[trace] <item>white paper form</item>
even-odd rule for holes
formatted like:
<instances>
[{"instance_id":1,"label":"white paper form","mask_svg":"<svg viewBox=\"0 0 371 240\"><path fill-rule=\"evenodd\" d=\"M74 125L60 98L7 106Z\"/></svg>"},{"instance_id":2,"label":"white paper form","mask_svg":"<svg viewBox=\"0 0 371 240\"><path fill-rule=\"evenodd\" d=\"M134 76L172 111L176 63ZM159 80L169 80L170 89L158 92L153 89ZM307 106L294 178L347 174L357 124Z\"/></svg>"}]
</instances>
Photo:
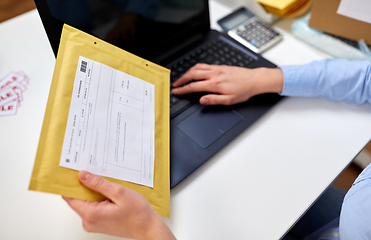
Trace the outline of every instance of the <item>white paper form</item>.
<instances>
[{"instance_id":1,"label":"white paper form","mask_svg":"<svg viewBox=\"0 0 371 240\"><path fill-rule=\"evenodd\" d=\"M80 56L78 67L76 71L75 79L67 125L61 155L60 166L77 170L85 170L100 175L127 181L147 186L153 187L154 167L154 96L155 86L145 81L92 60Z\"/></svg>"},{"instance_id":2,"label":"white paper form","mask_svg":"<svg viewBox=\"0 0 371 240\"><path fill-rule=\"evenodd\" d=\"M371 24L371 1L369 0L341 0L341 1L338 8L337 13L360 21L366 22Z\"/></svg>"}]
</instances>

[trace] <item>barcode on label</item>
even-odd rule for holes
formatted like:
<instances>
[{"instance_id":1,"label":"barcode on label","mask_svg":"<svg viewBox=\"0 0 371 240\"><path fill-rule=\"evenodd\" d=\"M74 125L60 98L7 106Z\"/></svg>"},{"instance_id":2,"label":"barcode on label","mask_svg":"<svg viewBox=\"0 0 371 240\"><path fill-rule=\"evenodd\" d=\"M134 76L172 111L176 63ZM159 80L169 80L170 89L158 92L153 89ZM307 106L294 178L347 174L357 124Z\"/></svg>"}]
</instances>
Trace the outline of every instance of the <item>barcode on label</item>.
<instances>
[{"instance_id":1,"label":"barcode on label","mask_svg":"<svg viewBox=\"0 0 371 240\"><path fill-rule=\"evenodd\" d=\"M84 73L86 73L87 66L87 62L86 61L82 61L81 64L80 71Z\"/></svg>"},{"instance_id":2,"label":"barcode on label","mask_svg":"<svg viewBox=\"0 0 371 240\"><path fill-rule=\"evenodd\" d=\"M65 160L67 164L68 163L70 162L70 159L67 159Z\"/></svg>"}]
</instances>

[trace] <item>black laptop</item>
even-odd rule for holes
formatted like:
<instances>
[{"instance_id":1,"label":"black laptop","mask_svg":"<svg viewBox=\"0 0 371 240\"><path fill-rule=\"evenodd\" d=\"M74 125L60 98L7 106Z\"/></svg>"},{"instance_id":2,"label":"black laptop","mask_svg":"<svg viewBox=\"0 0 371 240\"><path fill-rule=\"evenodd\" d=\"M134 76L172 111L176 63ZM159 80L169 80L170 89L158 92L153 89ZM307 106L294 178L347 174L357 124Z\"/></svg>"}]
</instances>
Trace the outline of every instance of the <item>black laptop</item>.
<instances>
[{"instance_id":1,"label":"black laptop","mask_svg":"<svg viewBox=\"0 0 371 240\"><path fill-rule=\"evenodd\" d=\"M62 27L65 23L105 40L132 53L171 69L171 81L174 81L193 65L199 62L211 64L219 64L232 65L250 68L264 67L275 68L276 66L232 39L225 34L210 29L209 10L208 0L35 0L36 5L55 55L57 54ZM193 94L181 97L173 96L170 91L170 174L171 189L175 186L257 120L282 98L277 94L265 94L254 97L244 103L228 107L224 106L202 106L197 102L201 94Z\"/></svg>"}]
</instances>

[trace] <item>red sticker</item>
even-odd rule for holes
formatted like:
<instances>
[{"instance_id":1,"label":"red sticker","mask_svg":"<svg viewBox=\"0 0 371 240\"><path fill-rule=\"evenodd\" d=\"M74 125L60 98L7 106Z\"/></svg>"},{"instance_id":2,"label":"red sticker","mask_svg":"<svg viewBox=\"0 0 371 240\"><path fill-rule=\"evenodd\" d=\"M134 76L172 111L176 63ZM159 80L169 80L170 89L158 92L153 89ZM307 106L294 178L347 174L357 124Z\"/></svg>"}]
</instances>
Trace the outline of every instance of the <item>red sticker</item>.
<instances>
[{"instance_id":1,"label":"red sticker","mask_svg":"<svg viewBox=\"0 0 371 240\"><path fill-rule=\"evenodd\" d=\"M2 79L0 79L0 116L16 115L17 109L20 105L23 98L23 92L27 89L26 87L29 82L29 78L24 72L21 71L17 72L12 72L7 75Z\"/></svg>"},{"instance_id":2,"label":"red sticker","mask_svg":"<svg viewBox=\"0 0 371 240\"><path fill-rule=\"evenodd\" d=\"M14 102L11 102L5 105L0 106L0 116L4 116L15 115L17 111L17 105L18 107L17 101L12 101Z\"/></svg>"}]
</instances>

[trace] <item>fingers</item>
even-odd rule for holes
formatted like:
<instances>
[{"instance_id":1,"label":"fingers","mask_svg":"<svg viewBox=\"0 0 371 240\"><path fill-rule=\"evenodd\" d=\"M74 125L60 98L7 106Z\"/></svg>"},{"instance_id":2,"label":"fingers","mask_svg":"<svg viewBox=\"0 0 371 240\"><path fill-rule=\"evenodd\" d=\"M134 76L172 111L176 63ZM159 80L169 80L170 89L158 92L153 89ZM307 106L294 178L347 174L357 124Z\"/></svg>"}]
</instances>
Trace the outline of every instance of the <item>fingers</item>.
<instances>
[{"instance_id":1,"label":"fingers","mask_svg":"<svg viewBox=\"0 0 371 240\"><path fill-rule=\"evenodd\" d=\"M126 189L126 188L118 184L109 181L103 178L90 173L85 171L79 171L78 177L81 183L87 187L102 194L108 198L106 201L100 202L91 202L78 199L70 198L66 197L62 197L67 203L82 219L86 219L88 215L90 215L93 213L98 214L97 207L105 205L110 205L114 204L110 201L117 202L120 200L120 196Z\"/></svg>"},{"instance_id":2,"label":"fingers","mask_svg":"<svg viewBox=\"0 0 371 240\"><path fill-rule=\"evenodd\" d=\"M62 197L73 210L83 219L85 219L87 214L91 212L92 206L92 202L90 202L82 200L72 198Z\"/></svg>"},{"instance_id":3,"label":"fingers","mask_svg":"<svg viewBox=\"0 0 371 240\"><path fill-rule=\"evenodd\" d=\"M85 171L80 171L78 175L78 177L81 183L87 187L102 194L114 202L118 202L121 198L120 198L123 194L125 192L126 188L118 184L109 181L103 178L90 173Z\"/></svg>"},{"instance_id":4,"label":"fingers","mask_svg":"<svg viewBox=\"0 0 371 240\"><path fill-rule=\"evenodd\" d=\"M86 206L86 201L81 200L72 198L64 197L62 195L62 197L73 210L82 217L84 210L85 212Z\"/></svg>"},{"instance_id":5,"label":"fingers","mask_svg":"<svg viewBox=\"0 0 371 240\"><path fill-rule=\"evenodd\" d=\"M213 67L213 66L206 64L199 63L192 67L182 76L176 81L173 83L173 87L176 88L181 86L193 80L199 80L208 79L210 76L210 71Z\"/></svg>"},{"instance_id":6,"label":"fingers","mask_svg":"<svg viewBox=\"0 0 371 240\"><path fill-rule=\"evenodd\" d=\"M175 88L172 91L173 94L178 95L182 95L197 92L218 92L218 88L217 87L213 82L209 81L200 81L196 82L193 82L181 87Z\"/></svg>"}]
</instances>

